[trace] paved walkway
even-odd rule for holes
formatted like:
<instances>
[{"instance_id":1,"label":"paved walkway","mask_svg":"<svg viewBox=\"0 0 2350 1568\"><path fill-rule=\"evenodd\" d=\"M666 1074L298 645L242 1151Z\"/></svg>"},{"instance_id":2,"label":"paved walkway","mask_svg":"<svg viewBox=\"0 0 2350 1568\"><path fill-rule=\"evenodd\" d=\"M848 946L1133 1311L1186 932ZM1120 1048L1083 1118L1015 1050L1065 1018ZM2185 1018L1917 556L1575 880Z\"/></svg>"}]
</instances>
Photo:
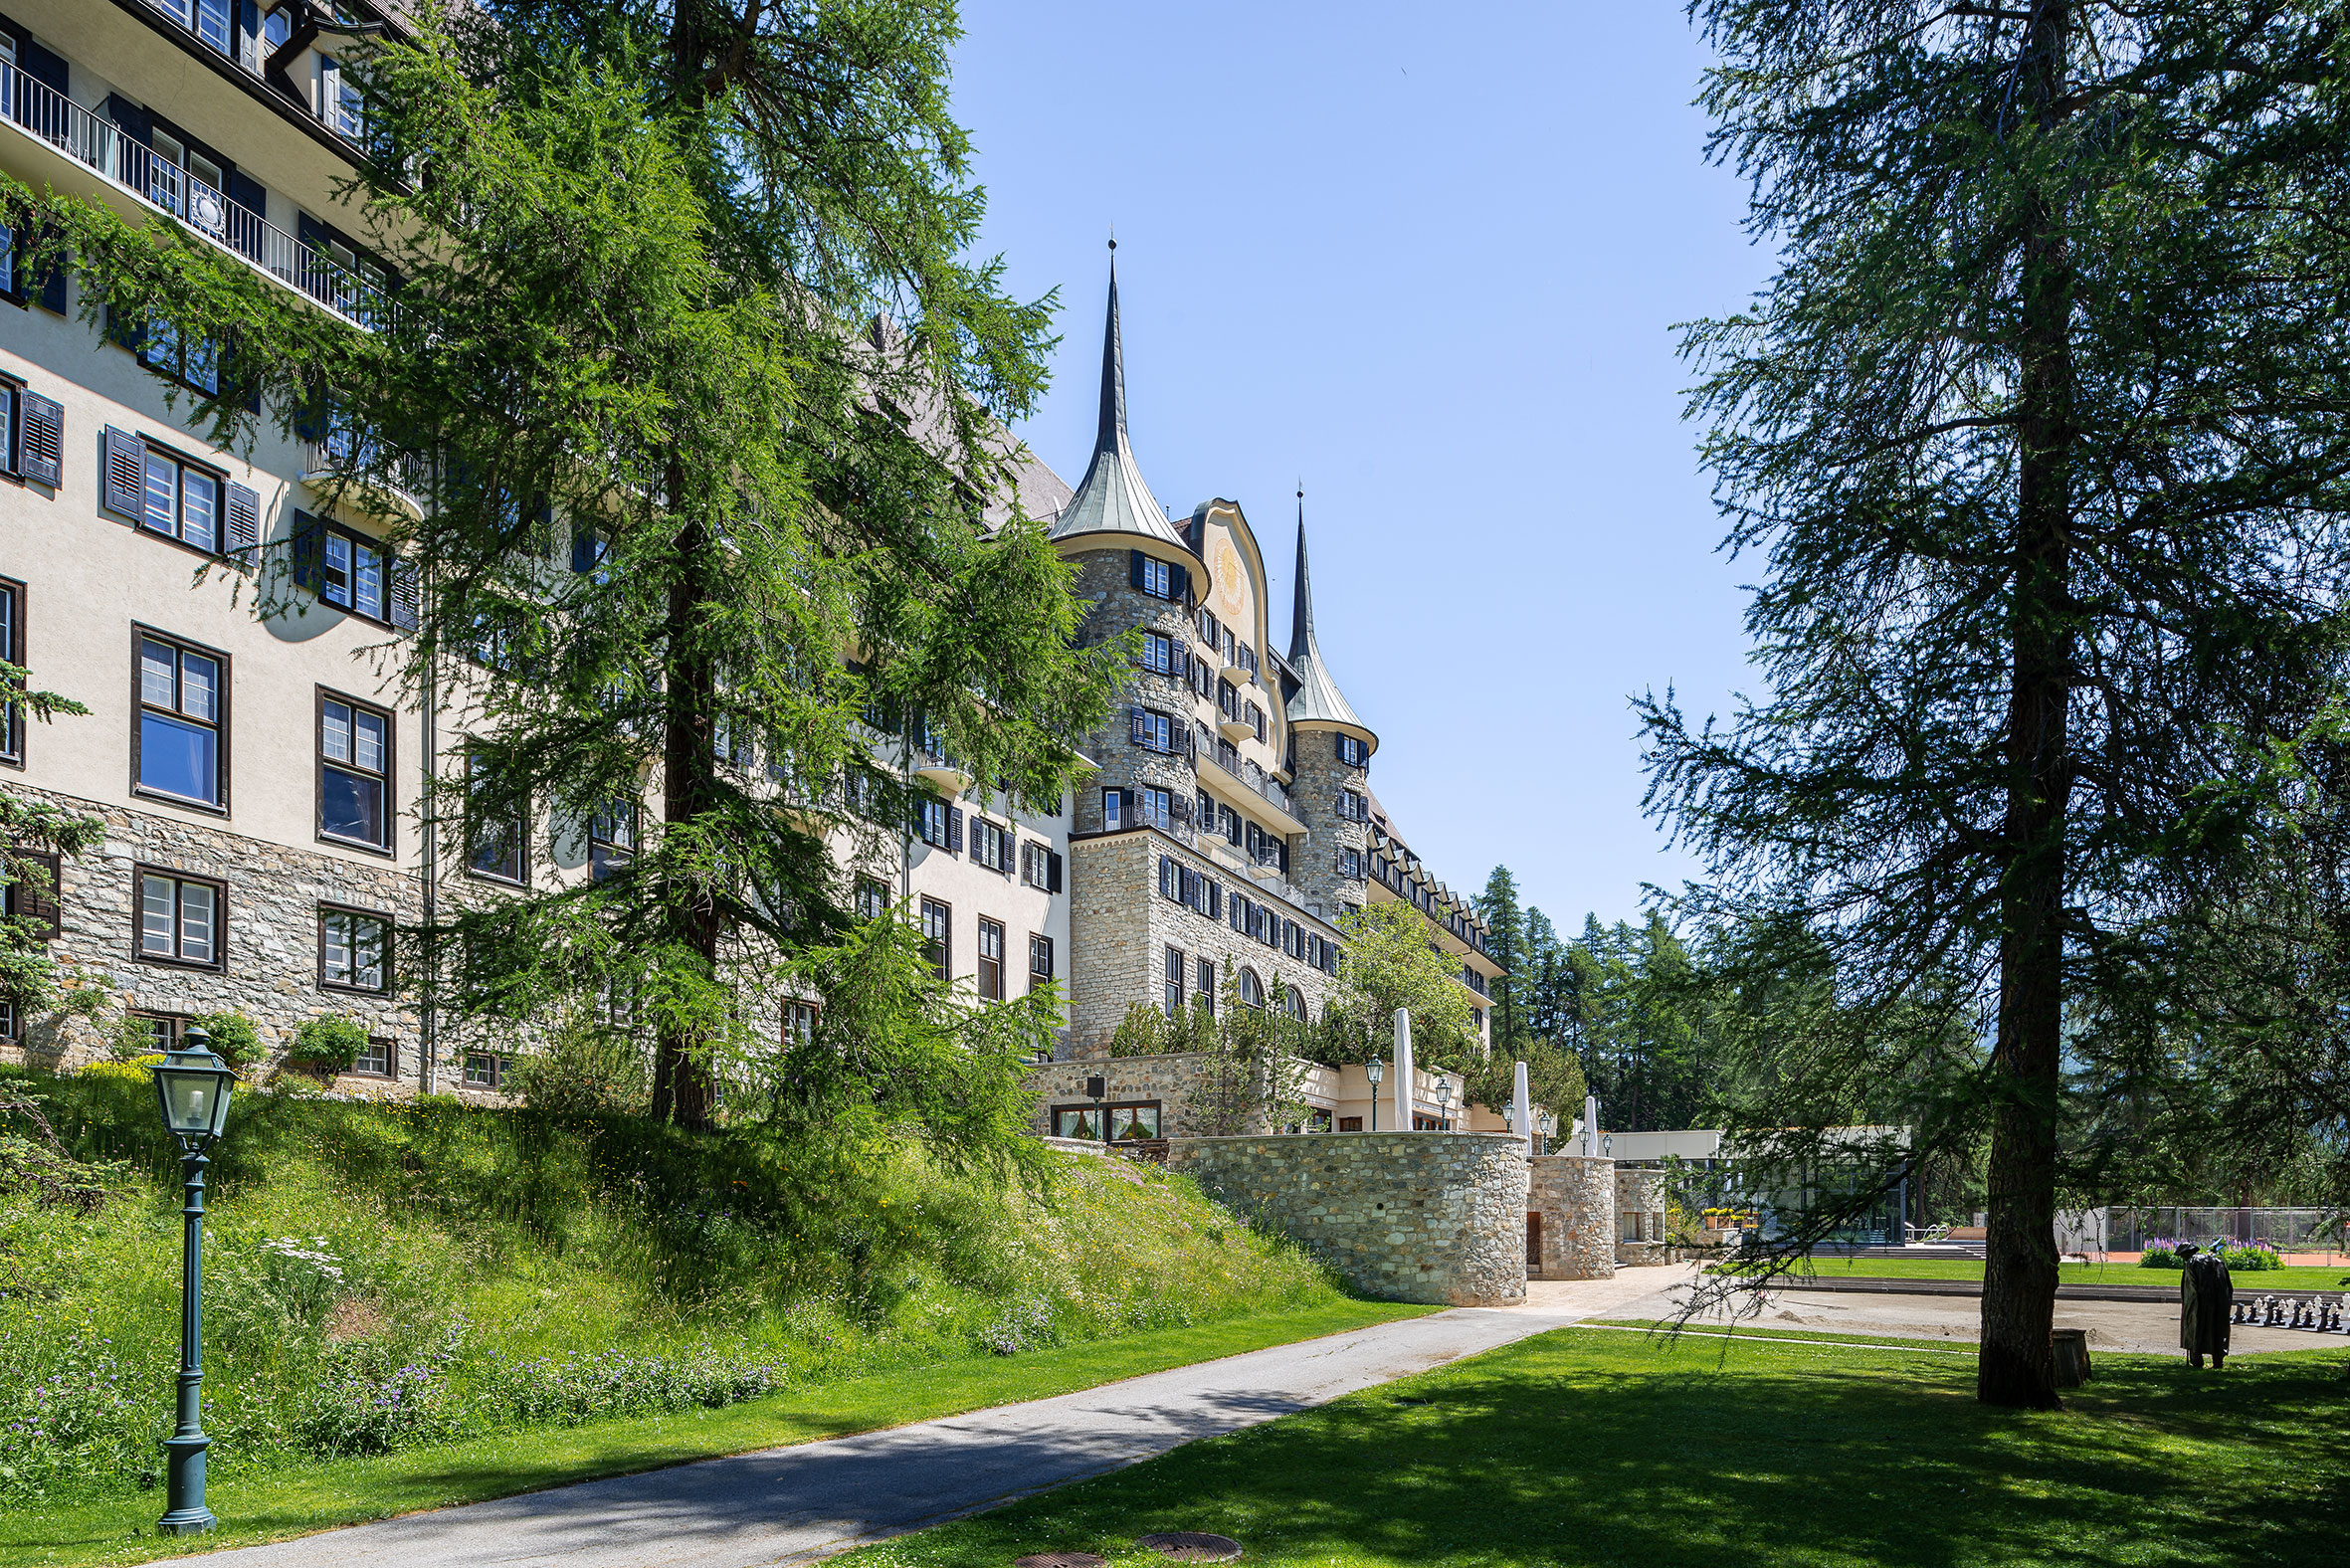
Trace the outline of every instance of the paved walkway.
<instances>
[{"instance_id":1,"label":"paved walkway","mask_svg":"<svg viewBox=\"0 0 2350 1568\"><path fill-rule=\"evenodd\" d=\"M1522 1308L1454 1310L1161 1372L1068 1395L839 1439L738 1456L396 1518L265 1545L172 1560L215 1568L514 1568L561 1562L568 1568L749 1568L802 1563L1125 1466L1197 1439L1238 1430L1591 1316L1616 1314L1684 1276L1678 1268L1630 1270L1613 1280L1535 1284Z\"/></svg>"}]
</instances>

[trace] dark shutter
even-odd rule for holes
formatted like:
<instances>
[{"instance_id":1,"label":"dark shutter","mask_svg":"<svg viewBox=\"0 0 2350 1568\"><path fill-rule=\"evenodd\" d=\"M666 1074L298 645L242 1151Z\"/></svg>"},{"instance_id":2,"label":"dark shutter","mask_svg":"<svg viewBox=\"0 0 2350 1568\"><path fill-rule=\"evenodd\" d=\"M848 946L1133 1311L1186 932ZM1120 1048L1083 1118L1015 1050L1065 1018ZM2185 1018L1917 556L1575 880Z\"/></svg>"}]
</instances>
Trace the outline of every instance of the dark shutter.
<instances>
[{"instance_id":1,"label":"dark shutter","mask_svg":"<svg viewBox=\"0 0 2350 1568\"><path fill-rule=\"evenodd\" d=\"M20 471L26 480L57 488L62 485L63 412L61 403L28 390L20 396L22 426L21 437Z\"/></svg>"},{"instance_id":2,"label":"dark shutter","mask_svg":"<svg viewBox=\"0 0 2350 1568\"><path fill-rule=\"evenodd\" d=\"M291 541L293 578L295 585L315 593L322 588L322 527L318 519L298 510L295 515L295 526Z\"/></svg>"},{"instance_id":3,"label":"dark shutter","mask_svg":"<svg viewBox=\"0 0 2350 1568\"><path fill-rule=\"evenodd\" d=\"M1130 711L1130 743L1139 746L1145 745L1145 719L1143 709L1134 706Z\"/></svg>"},{"instance_id":4,"label":"dark shutter","mask_svg":"<svg viewBox=\"0 0 2350 1568\"><path fill-rule=\"evenodd\" d=\"M109 94L101 105L101 113L133 141L151 148L153 131L153 117L150 111L114 94Z\"/></svg>"},{"instance_id":5,"label":"dark shutter","mask_svg":"<svg viewBox=\"0 0 2350 1568\"><path fill-rule=\"evenodd\" d=\"M1046 891L1056 893L1063 891L1063 856L1057 852L1047 852L1047 865Z\"/></svg>"},{"instance_id":6,"label":"dark shutter","mask_svg":"<svg viewBox=\"0 0 2350 1568\"><path fill-rule=\"evenodd\" d=\"M1144 554L1139 550L1130 550L1130 587L1140 591L1144 585Z\"/></svg>"},{"instance_id":7,"label":"dark shutter","mask_svg":"<svg viewBox=\"0 0 2350 1568\"><path fill-rule=\"evenodd\" d=\"M1008 878L1015 870L1017 850L1017 839L1013 832L1006 830L999 836L1000 856L1000 868Z\"/></svg>"},{"instance_id":8,"label":"dark shutter","mask_svg":"<svg viewBox=\"0 0 2350 1568\"><path fill-rule=\"evenodd\" d=\"M598 536L590 525L575 518L572 530L571 568L574 573L585 574L593 571L598 563Z\"/></svg>"},{"instance_id":9,"label":"dark shutter","mask_svg":"<svg viewBox=\"0 0 2350 1568\"><path fill-rule=\"evenodd\" d=\"M20 879L7 887L7 912L36 925L38 940L56 940L62 933L62 911L60 893L60 859L54 854L12 848L8 854L10 877Z\"/></svg>"},{"instance_id":10,"label":"dark shutter","mask_svg":"<svg viewBox=\"0 0 2350 1568\"><path fill-rule=\"evenodd\" d=\"M950 854L961 854L963 847L963 815L959 808L949 806L947 814L947 848Z\"/></svg>"},{"instance_id":11,"label":"dark shutter","mask_svg":"<svg viewBox=\"0 0 2350 1568\"><path fill-rule=\"evenodd\" d=\"M134 522L143 518L145 448L143 441L128 432L109 426L104 430L104 467L101 502L104 508Z\"/></svg>"},{"instance_id":12,"label":"dark shutter","mask_svg":"<svg viewBox=\"0 0 2350 1568\"><path fill-rule=\"evenodd\" d=\"M419 622L420 598L414 564L394 557L389 566L389 618L392 625L400 631L415 632Z\"/></svg>"},{"instance_id":13,"label":"dark shutter","mask_svg":"<svg viewBox=\"0 0 2350 1568\"><path fill-rule=\"evenodd\" d=\"M1211 919L1221 919L1223 915L1223 894L1220 882L1209 881L1206 885L1206 905L1203 912Z\"/></svg>"},{"instance_id":14,"label":"dark shutter","mask_svg":"<svg viewBox=\"0 0 2350 1568\"><path fill-rule=\"evenodd\" d=\"M227 488L226 543L228 552L236 557L235 564L241 569L249 569L254 565L260 539L260 498L255 489L231 483Z\"/></svg>"},{"instance_id":15,"label":"dark shutter","mask_svg":"<svg viewBox=\"0 0 2350 1568\"><path fill-rule=\"evenodd\" d=\"M1188 597L1189 581L1187 568L1179 564L1170 565L1170 588L1169 599L1179 603L1187 602Z\"/></svg>"},{"instance_id":16,"label":"dark shutter","mask_svg":"<svg viewBox=\"0 0 2350 1568\"><path fill-rule=\"evenodd\" d=\"M62 316L68 314L67 286L68 270L62 257L51 261L40 283L39 302L45 309Z\"/></svg>"}]
</instances>

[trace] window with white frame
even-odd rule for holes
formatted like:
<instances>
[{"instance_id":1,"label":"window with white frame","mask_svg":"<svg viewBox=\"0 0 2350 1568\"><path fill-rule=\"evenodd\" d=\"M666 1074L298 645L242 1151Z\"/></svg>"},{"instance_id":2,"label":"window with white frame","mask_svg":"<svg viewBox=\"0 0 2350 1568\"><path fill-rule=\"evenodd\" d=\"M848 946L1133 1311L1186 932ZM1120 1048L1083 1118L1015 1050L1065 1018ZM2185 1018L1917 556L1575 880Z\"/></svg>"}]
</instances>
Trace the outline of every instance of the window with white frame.
<instances>
[{"instance_id":1,"label":"window with white frame","mask_svg":"<svg viewBox=\"0 0 2350 1568\"><path fill-rule=\"evenodd\" d=\"M1178 672L1174 639L1158 632L1145 632L1140 667L1148 672L1171 676Z\"/></svg>"},{"instance_id":2,"label":"window with white frame","mask_svg":"<svg viewBox=\"0 0 2350 1568\"><path fill-rule=\"evenodd\" d=\"M1000 1001L1005 999L1005 928L1001 922L982 916L978 922L978 954L977 977L978 994L983 1000Z\"/></svg>"},{"instance_id":3,"label":"window with white frame","mask_svg":"<svg viewBox=\"0 0 2350 1568\"><path fill-rule=\"evenodd\" d=\"M925 897L921 899L919 911L920 926L925 952L937 977L942 981L952 981L951 908L947 903Z\"/></svg>"},{"instance_id":4,"label":"window with white frame","mask_svg":"<svg viewBox=\"0 0 2350 1568\"><path fill-rule=\"evenodd\" d=\"M383 916L356 909L321 904L318 915L319 985L381 994L388 989L389 969L390 921Z\"/></svg>"},{"instance_id":5,"label":"window with white frame","mask_svg":"<svg viewBox=\"0 0 2350 1568\"><path fill-rule=\"evenodd\" d=\"M226 749L225 658L143 630L137 634L139 711L133 736L134 777L138 791L214 808L225 805L223 785Z\"/></svg>"},{"instance_id":6,"label":"window with white frame","mask_svg":"<svg viewBox=\"0 0 2350 1568\"><path fill-rule=\"evenodd\" d=\"M600 882L608 879L630 862L638 848L641 805L634 797L617 796L607 801L591 818L588 836L591 881Z\"/></svg>"},{"instance_id":7,"label":"window with white frame","mask_svg":"<svg viewBox=\"0 0 2350 1568\"><path fill-rule=\"evenodd\" d=\"M392 828L389 798L392 721L391 714L322 690L318 696L319 794L319 837L381 851L390 849Z\"/></svg>"},{"instance_id":8,"label":"window with white frame","mask_svg":"<svg viewBox=\"0 0 2350 1568\"><path fill-rule=\"evenodd\" d=\"M138 956L146 960L212 968L224 967L225 884L212 879L198 878L163 869L142 868L138 871L139 904Z\"/></svg>"}]
</instances>

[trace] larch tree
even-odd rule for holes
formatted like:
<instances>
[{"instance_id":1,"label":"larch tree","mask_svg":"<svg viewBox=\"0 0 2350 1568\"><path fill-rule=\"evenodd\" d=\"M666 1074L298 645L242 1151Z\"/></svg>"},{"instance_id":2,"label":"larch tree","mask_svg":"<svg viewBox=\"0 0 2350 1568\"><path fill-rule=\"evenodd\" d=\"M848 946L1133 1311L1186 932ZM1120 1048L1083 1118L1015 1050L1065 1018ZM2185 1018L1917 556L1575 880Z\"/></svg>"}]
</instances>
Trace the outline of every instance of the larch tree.
<instances>
[{"instance_id":1,"label":"larch tree","mask_svg":"<svg viewBox=\"0 0 2350 1568\"><path fill-rule=\"evenodd\" d=\"M1912 1126L1909 1154L1957 1149L1989 1125L1988 1242L1977 1390L1985 1403L2056 1406L2051 1337L2067 1099L2105 1087L2063 1073L2166 1000L2182 920L2275 823L2273 749L2302 734L2340 680L2350 439L2342 189L2350 173L2341 6L2053 0L1850 8L1771 0L1697 0L1691 11L1721 55L1703 90L1717 155L1752 180L1751 230L1780 251L1777 277L1745 312L1690 327L1684 340L1730 547L1765 559L1747 617L1766 693L1721 724L1688 724L1669 697L1644 699L1654 806L1711 866L1682 901L1732 978L1793 967L1820 982L1768 1084L1733 1116L1758 1145L1873 1105Z\"/></svg>"}]
</instances>

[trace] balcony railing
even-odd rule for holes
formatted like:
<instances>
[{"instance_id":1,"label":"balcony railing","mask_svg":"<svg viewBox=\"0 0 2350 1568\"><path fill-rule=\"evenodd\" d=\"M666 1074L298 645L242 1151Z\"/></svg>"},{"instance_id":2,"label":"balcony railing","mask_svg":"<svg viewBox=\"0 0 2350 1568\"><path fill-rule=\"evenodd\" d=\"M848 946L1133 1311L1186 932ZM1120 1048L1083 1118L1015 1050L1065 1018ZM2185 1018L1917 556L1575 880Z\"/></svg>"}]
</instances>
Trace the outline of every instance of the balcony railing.
<instances>
[{"instance_id":1,"label":"balcony railing","mask_svg":"<svg viewBox=\"0 0 2350 1568\"><path fill-rule=\"evenodd\" d=\"M432 482L431 459L415 452L392 450L375 441L362 440L347 430L330 429L322 439L304 444L303 475L349 474L362 487L390 490L414 507L430 492Z\"/></svg>"},{"instance_id":2,"label":"balcony railing","mask_svg":"<svg viewBox=\"0 0 2350 1568\"><path fill-rule=\"evenodd\" d=\"M140 201L302 294L353 324L371 330L386 304L379 289L314 248L308 247L124 133L116 125L5 62L0 62L0 101L18 128L98 173Z\"/></svg>"}]
</instances>

